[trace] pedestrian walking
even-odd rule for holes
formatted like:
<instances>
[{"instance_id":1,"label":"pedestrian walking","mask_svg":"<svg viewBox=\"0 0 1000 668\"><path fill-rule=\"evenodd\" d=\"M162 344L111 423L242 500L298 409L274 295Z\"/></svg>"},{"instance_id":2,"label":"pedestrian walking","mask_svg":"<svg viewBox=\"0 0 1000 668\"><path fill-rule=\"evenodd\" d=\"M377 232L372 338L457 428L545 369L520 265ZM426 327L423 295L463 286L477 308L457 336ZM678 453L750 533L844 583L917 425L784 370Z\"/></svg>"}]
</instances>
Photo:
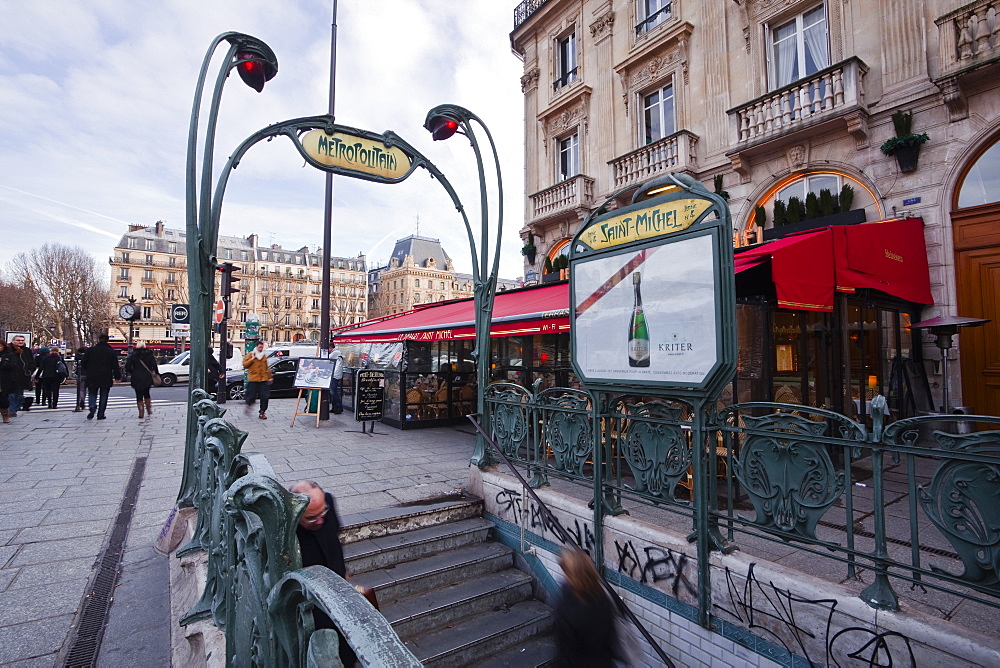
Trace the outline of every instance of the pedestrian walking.
<instances>
[{"instance_id":1,"label":"pedestrian walking","mask_svg":"<svg viewBox=\"0 0 1000 668\"><path fill-rule=\"evenodd\" d=\"M87 352L87 348L82 346L77 349L74 364L74 374L76 378L76 406L75 410L84 410L86 406L85 375L83 368L83 361Z\"/></svg>"},{"instance_id":2,"label":"pedestrian walking","mask_svg":"<svg viewBox=\"0 0 1000 668\"><path fill-rule=\"evenodd\" d=\"M41 399L41 404L51 409L57 408L59 395L59 388L68 375L68 370L58 348L54 347L50 349L41 348L48 351L47 355L39 357L37 371L42 388Z\"/></svg>"},{"instance_id":3,"label":"pedestrian walking","mask_svg":"<svg viewBox=\"0 0 1000 668\"><path fill-rule=\"evenodd\" d=\"M0 360L0 364L10 375L10 388L8 396L9 406L8 410L10 416L16 416L17 412L22 407L24 399L24 391L30 388L32 382L31 378L35 370L35 363L30 350L26 346L25 336L16 334Z\"/></svg>"},{"instance_id":4,"label":"pedestrian walking","mask_svg":"<svg viewBox=\"0 0 1000 668\"><path fill-rule=\"evenodd\" d=\"M150 390L154 383L152 375L158 372L155 356L151 350L147 349L144 341L136 341L134 350L125 361L125 370L131 377L130 383L135 393L139 419L143 418L145 414L152 415L152 407Z\"/></svg>"},{"instance_id":5,"label":"pedestrian walking","mask_svg":"<svg viewBox=\"0 0 1000 668\"><path fill-rule=\"evenodd\" d=\"M43 403L44 384L41 378L40 369L42 361L49 356L50 348L46 346L33 348L33 358L35 362L35 373L32 378L34 390L34 405L41 407ZM25 405L25 410L29 407Z\"/></svg>"},{"instance_id":6,"label":"pedestrian walking","mask_svg":"<svg viewBox=\"0 0 1000 668\"><path fill-rule=\"evenodd\" d=\"M268 407L270 392L270 387L273 378L268 358L264 351L264 343L258 343L254 350L247 354L243 360L243 366L247 371L247 390L245 400L247 413L251 412L251 408L259 396L260 400L259 419L267 419L266 412Z\"/></svg>"},{"instance_id":7,"label":"pedestrian walking","mask_svg":"<svg viewBox=\"0 0 1000 668\"><path fill-rule=\"evenodd\" d=\"M11 374L6 367L0 366L0 415L2 415L2 422L6 424L10 423L9 414L9 395L13 386L13 380ZM7 343L0 338L0 360L2 360L8 349Z\"/></svg>"},{"instance_id":8,"label":"pedestrian walking","mask_svg":"<svg viewBox=\"0 0 1000 668\"><path fill-rule=\"evenodd\" d=\"M109 393L114 381L121 379L121 369L119 365L117 352L110 347L108 334L101 334L97 344L90 348L84 360L83 367L88 394L88 411L87 419L93 419L96 411L98 419L106 419L105 411L107 406ZM100 397L98 404L98 393Z\"/></svg>"},{"instance_id":9,"label":"pedestrian walking","mask_svg":"<svg viewBox=\"0 0 1000 668\"><path fill-rule=\"evenodd\" d=\"M578 548L564 549L558 562L565 576L554 613L555 631L557 649L556 666L569 668L612 668L615 664L615 640L613 604L603 588L595 566L588 554Z\"/></svg>"}]
</instances>

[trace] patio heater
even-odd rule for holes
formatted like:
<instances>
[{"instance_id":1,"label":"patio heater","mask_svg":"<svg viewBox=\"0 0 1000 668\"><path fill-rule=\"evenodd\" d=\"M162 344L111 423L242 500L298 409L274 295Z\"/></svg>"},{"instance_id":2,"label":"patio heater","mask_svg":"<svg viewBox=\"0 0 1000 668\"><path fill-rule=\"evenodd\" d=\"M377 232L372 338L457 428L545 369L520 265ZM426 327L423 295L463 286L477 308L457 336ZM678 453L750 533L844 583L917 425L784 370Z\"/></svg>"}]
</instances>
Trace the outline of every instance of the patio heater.
<instances>
[{"instance_id":1,"label":"patio heater","mask_svg":"<svg viewBox=\"0 0 1000 668\"><path fill-rule=\"evenodd\" d=\"M926 329L936 336L935 344L941 351L942 356L941 369L943 378L942 385L942 395L943 405L940 412L947 414L951 412L949 405L949 388L950 380L948 368L949 358L949 350L954 346L952 337L958 333L958 329L962 327L975 327L983 325L991 321L987 319L953 316L938 316L910 326L915 329Z\"/></svg>"}]
</instances>

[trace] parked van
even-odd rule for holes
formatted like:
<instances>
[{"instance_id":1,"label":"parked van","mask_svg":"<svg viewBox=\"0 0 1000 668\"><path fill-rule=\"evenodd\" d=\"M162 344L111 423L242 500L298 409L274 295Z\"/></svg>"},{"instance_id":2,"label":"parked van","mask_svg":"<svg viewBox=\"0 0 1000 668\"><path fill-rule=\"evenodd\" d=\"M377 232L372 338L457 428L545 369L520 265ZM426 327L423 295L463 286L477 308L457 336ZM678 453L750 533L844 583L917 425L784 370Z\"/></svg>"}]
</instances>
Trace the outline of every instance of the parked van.
<instances>
[{"instance_id":1,"label":"parked van","mask_svg":"<svg viewBox=\"0 0 1000 668\"><path fill-rule=\"evenodd\" d=\"M185 351L171 360L167 363L158 365L158 371L164 386L169 387L179 382L187 382L189 377L190 351ZM227 370L242 369L242 356L238 356L234 350L234 356L226 360L226 366ZM216 350L214 353L218 360L220 351Z\"/></svg>"}]
</instances>

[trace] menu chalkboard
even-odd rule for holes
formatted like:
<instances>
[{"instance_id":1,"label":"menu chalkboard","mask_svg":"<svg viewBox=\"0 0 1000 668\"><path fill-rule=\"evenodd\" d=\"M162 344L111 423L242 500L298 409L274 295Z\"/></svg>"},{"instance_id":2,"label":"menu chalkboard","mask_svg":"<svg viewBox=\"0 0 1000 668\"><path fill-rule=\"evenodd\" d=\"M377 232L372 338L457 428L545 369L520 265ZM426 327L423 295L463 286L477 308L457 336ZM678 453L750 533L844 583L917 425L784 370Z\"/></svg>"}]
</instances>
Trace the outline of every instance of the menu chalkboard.
<instances>
[{"instance_id":1,"label":"menu chalkboard","mask_svg":"<svg viewBox=\"0 0 1000 668\"><path fill-rule=\"evenodd\" d=\"M354 404L356 421L373 421L382 420L384 407L385 370L358 370L357 375Z\"/></svg>"}]
</instances>

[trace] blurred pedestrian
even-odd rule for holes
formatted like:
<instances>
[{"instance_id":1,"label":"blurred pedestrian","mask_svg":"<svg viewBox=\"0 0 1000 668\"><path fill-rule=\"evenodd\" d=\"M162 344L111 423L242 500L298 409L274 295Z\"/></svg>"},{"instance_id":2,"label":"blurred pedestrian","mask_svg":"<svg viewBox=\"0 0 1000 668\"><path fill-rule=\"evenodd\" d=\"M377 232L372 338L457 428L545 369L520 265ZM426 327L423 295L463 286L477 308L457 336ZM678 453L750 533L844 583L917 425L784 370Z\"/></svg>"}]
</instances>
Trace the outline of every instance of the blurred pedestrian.
<instances>
[{"instance_id":1,"label":"blurred pedestrian","mask_svg":"<svg viewBox=\"0 0 1000 668\"><path fill-rule=\"evenodd\" d=\"M264 350L264 345L261 341L255 348L243 358L243 366L247 371L247 388L245 400L248 413L259 396L260 400L259 419L267 419L266 412L268 407L270 392L270 386L273 377L269 364L269 360Z\"/></svg>"},{"instance_id":2,"label":"blurred pedestrian","mask_svg":"<svg viewBox=\"0 0 1000 668\"><path fill-rule=\"evenodd\" d=\"M554 614L554 621L557 649L556 666L568 668L612 668L615 664L615 639L613 605L611 599L604 590L595 566L589 555L578 549L566 549L561 554L559 563L564 575L564 579Z\"/></svg>"},{"instance_id":3,"label":"blurred pedestrian","mask_svg":"<svg viewBox=\"0 0 1000 668\"><path fill-rule=\"evenodd\" d=\"M16 416L17 411L21 409L24 399L24 391L31 387L32 377L36 367L31 351L26 346L26 341L24 335L16 334L12 339L0 361L0 367L10 374L10 387L8 396L9 406L8 410L11 417Z\"/></svg>"},{"instance_id":4,"label":"blurred pedestrian","mask_svg":"<svg viewBox=\"0 0 1000 668\"><path fill-rule=\"evenodd\" d=\"M92 346L88 351L83 363L83 372L85 376L88 395L88 411L87 419L93 419L96 411L98 420L106 419L105 411L107 406L109 393L114 381L121 379L121 369L118 362L118 353L110 346L108 334L101 334L96 345ZM98 403L98 393L100 398Z\"/></svg>"},{"instance_id":5,"label":"blurred pedestrian","mask_svg":"<svg viewBox=\"0 0 1000 668\"><path fill-rule=\"evenodd\" d=\"M13 384L13 380L10 371L4 367L0 367L0 415L2 415L2 422L7 425L10 421L9 416L9 395ZM7 343L0 338L0 361L8 350Z\"/></svg>"},{"instance_id":6,"label":"blurred pedestrian","mask_svg":"<svg viewBox=\"0 0 1000 668\"><path fill-rule=\"evenodd\" d=\"M77 398L76 396L77 406L76 410L83 410L86 406L85 377L83 366L83 361L87 352L87 348L81 345L77 350L74 362L74 374L76 378Z\"/></svg>"},{"instance_id":7,"label":"blurred pedestrian","mask_svg":"<svg viewBox=\"0 0 1000 668\"><path fill-rule=\"evenodd\" d=\"M135 343L135 348L125 361L125 370L131 377L130 383L135 393L139 419L143 418L145 414L152 415L152 407L150 390L154 383L152 374L159 373L154 353L146 347L145 342L140 340Z\"/></svg>"}]
</instances>

